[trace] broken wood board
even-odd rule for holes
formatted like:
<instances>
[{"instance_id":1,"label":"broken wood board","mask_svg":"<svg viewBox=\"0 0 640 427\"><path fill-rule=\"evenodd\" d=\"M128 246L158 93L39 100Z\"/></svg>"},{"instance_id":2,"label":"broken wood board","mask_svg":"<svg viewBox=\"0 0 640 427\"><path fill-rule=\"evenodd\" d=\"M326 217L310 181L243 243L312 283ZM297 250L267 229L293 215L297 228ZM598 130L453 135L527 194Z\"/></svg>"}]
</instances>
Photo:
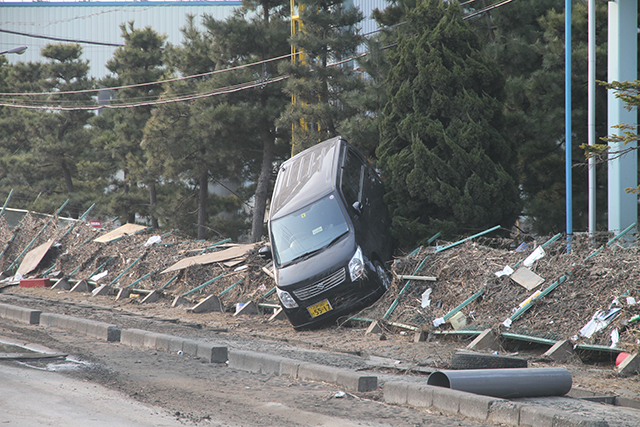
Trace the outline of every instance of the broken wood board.
<instances>
[{"instance_id":1,"label":"broken wood board","mask_svg":"<svg viewBox=\"0 0 640 427\"><path fill-rule=\"evenodd\" d=\"M128 223L104 235L94 239L94 242L98 242L105 243L116 239L121 237L125 235L129 235L133 234L148 227L140 225Z\"/></svg>"},{"instance_id":2,"label":"broken wood board","mask_svg":"<svg viewBox=\"0 0 640 427\"><path fill-rule=\"evenodd\" d=\"M230 268L235 266L245 261L246 259L247 258L243 257L231 261L223 262L223 265Z\"/></svg>"},{"instance_id":3,"label":"broken wood board","mask_svg":"<svg viewBox=\"0 0 640 427\"><path fill-rule=\"evenodd\" d=\"M216 262L222 262L232 260L236 258L242 257L250 250L254 248L255 244L248 244L244 245L239 245L225 250L202 255L186 258L176 263L162 271L161 274L169 272L181 270L196 264L204 265Z\"/></svg>"},{"instance_id":4,"label":"broken wood board","mask_svg":"<svg viewBox=\"0 0 640 427\"><path fill-rule=\"evenodd\" d=\"M53 238L48 240L48 241L32 250L27 253L24 258L17 272L24 277L27 274L35 269L46 254L54 242Z\"/></svg>"},{"instance_id":5,"label":"broken wood board","mask_svg":"<svg viewBox=\"0 0 640 427\"><path fill-rule=\"evenodd\" d=\"M534 289L544 282L546 280L533 272L529 269L525 267L521 267L509 277L514 281L525 288L530 291Z\"/></svg>"}]
</instances>

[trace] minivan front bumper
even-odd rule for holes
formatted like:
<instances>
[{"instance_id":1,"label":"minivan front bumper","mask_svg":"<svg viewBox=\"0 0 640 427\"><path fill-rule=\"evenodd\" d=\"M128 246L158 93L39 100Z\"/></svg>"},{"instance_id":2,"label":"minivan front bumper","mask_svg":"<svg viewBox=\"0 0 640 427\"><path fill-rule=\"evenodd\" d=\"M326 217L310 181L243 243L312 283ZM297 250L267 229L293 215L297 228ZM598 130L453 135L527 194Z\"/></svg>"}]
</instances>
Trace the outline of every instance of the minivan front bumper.
<instances>
[{"instance_id":1,"label":"minivan front bumper","mask_svg":"<svg viewBox=\"0 0 640 427\"><path fill-rule=\"evenodd\" d=\"M365 276L353 282L350 280L349 273L342 275L338 274L340 270L309 286L292 291L288 291L298 304L297 308L287 308L283 306L284 311L293 327L298 330L317 328L334 321L338 318L370 305L382 296L386 289L379 281L371 263L367 263ZM344 281L334 286L331 285L336 276L344 276ZM321 290L322 286L326 286L328 290ZM341 270L345 271L348 267L344 266ZM306 298L301 300L300 295Z\"/></svg>"}]
</instances>

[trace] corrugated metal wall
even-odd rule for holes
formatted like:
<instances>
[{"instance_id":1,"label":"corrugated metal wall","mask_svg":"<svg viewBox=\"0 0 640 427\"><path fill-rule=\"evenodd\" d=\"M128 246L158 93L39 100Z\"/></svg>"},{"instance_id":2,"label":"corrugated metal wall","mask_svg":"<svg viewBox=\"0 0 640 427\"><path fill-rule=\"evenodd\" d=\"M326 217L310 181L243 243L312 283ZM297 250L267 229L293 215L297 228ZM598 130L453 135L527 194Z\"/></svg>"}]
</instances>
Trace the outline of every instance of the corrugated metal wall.
<instances>
[{"instance_id":1,"label":"corrugated metal wall","mask_svg":"<svg viewBox=\"0 0 640 427\"><path fill-rule=\"evenodd\" d=\"M186 24L186 14L198 15L209 14L218 19L224 19L232 14L233 9L240 6L240 1L224 1L211 1L135 2L44 2L20 3L4 2L0 3L0 29L35 35L116 44L124 44L119 25L134 20L136 28L152 27L159 33L168 35L168 42L176 45L181 43L183 37L179 30ZM29 48L23 55L10 54L5 57L12 63L20 61L41 62L40 49L49 43L57 41L0 32L0 52L23 45ZM109 73L105 65L112 57L116 46L102 46L82 43L84 58L90 61L92 77L102 78ZM361 10L365 18L361 26L361 33L365 34L376 30L377 26L371 15L374 8L384 9L387 4L385 0L350 0L347 4L357 5Z\"/></svg>"},{"instance_id":2,"label":"corrugated metal wall","mask_svg":"<svg viewBox=\"0 0 640 427\"><path fill-rule=\"evenodd\" d=\"M0 29L24 33L68 39L117 44L124 44L119 25L134 20L136 28L153 27L158 33L168 35L167 40L173 44L180 44L182 40L180 29L186 24L186 14L198 15L209 14L218 19L223 19L230 15L234 9L240 5L239 1L193 1L189 2L137 2L133 3L105 2L72 2L0 3ZM56 41L4 33L0 33L0 51L23 45L29 48L23 55L10 54L5 57L12 63L20 61L41 62L40 49L49 43L56 43ZM117 47L83 44L84 59L90 60L91 75L100 79L109 73L105 65Z\"/></svg>"}]
</instances>

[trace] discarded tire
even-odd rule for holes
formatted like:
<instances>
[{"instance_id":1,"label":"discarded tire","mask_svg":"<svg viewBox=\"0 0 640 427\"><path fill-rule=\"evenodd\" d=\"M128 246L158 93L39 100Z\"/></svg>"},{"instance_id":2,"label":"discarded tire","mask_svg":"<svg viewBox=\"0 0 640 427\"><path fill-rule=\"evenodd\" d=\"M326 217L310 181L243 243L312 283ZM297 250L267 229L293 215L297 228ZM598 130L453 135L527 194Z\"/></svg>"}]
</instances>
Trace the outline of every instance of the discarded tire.
<instances>
[{"instance_id":1,"label":"discarded tire","mask_svg":"<svg viewBox=\"0 0 640 427\"><path fill-rule=\"evenodd\" d=\"M516 357L491 354L473 353L454 353L451 358L451 369L486 369L509 368L526 368L528 365L528 360Z\"/></svg>"}]
</instances>

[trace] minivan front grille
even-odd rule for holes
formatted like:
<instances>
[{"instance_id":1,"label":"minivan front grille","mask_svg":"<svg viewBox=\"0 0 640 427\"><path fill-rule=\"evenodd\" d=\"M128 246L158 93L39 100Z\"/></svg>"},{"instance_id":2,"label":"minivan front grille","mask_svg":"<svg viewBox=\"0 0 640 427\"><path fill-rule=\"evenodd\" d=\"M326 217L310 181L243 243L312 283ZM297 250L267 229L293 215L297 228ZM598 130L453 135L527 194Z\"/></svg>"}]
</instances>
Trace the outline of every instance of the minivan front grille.
<instances>
[{"instance_id":1,"label":"minivan front grille","mask_svg":"<svg viewBox=\"0 0 640 427\"><path fill-rule=\"evenodd\" d=\"M346 271L344 267L329 276L313 284L293 291L296 297L302 300L308 299L320 294L325 291L331 289L345 281L346 275Z\"/></svg>"}]
</instances>

